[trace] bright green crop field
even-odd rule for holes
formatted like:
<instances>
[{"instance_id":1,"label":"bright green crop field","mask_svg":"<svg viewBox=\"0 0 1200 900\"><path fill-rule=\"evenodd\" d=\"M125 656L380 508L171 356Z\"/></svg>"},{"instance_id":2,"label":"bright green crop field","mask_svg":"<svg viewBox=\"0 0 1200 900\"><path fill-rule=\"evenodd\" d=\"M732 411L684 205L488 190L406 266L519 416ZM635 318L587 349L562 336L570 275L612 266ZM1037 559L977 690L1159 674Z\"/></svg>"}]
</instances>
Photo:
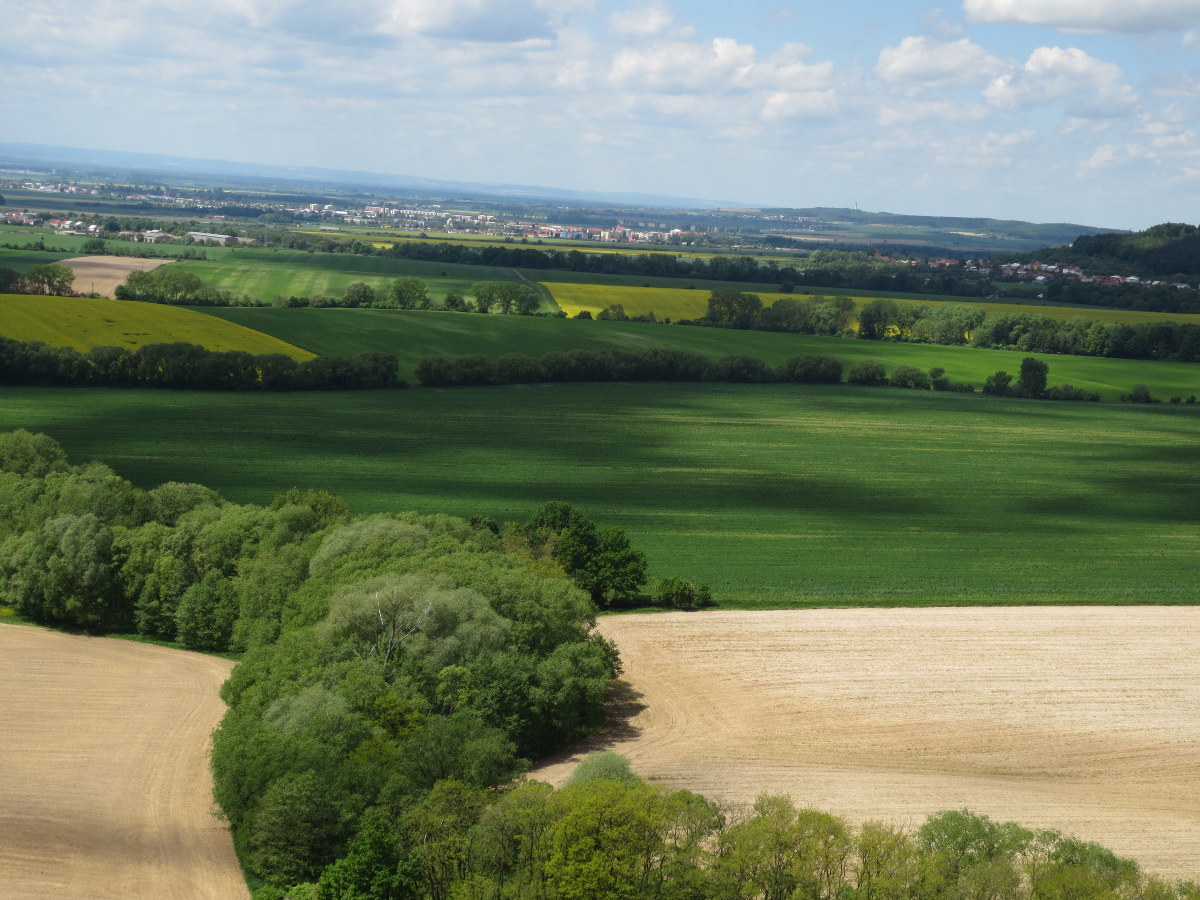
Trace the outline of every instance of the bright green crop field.
<instances>
[{"instance_id":1,"label":"bright green crop field","mask_svg":"<svg viewBox=\"0 0 1200 900\"><path fill-rule=\"evenodd\" d=\"M403 276L417 276L427 281L432 297L439 300L449 293L467 296L472 283L483 280L517 280L518 276L509 268L473 266L337 254L322 254L293 251L271 251L240 248L216 260L196 262L182 261L176 264L180 268L194 273L208 285L240 297L244 295L269 302L278 297L340 296L351 282L362 281L376 288L385 287L391 280Z\"/></svg>"},{"instance_id":2,"label":"bright green crop field","mask_svg":"<svg viewBox=\"0 0 1200 900\"><path fill-rule=\"evenodd\" d=\"M293 486L323 488L344 496L357 513L409 509L516 520L551 498L572 502L601 524L622 526L649 557L653 576L678 575L710 583L722 605L760 608L801 606L1080 603L1192 603L1200 601L1200 408L1033 402L939 393L840 387L619 384L276 395L235 395L134 390L8 389L0 397L0 429L22 427L51 434L77 460L99 458L143 487L174 479L208 484L233 501L261 502Z\"/></svg>"},{"instance_id":3,"label":"bright green crop field","mask_svg":"<svg viewBox=\"0 0 1200 900\"><path fill-rule=\"evenodd\" d=\"M986 377L1001 368L1015 376L1026 353L1008 351L693 327L548 318L391 310L230 308L203 307L200 311L258 330L320 355L352 355L365 351L391 352L399 357L401 377L413 382L415 367L422 357L480 354L493 358L515 352L537 357L553 351L577 349L643 349L662 346L693 351L714 359L734 352L756 355L775 367L798 354L829 354L841 358L848 368L854 361L870 358L885 360L889 372L897 364L910 364L926 370L940 365L952 381L966 381L981 387ZM1137 384L1146 384L1156 398L1200 396L1200 365L1185 363L1041 355L1050 367L1049 384L1068 383L1114 400Z\"/></svg>"}]
</instances>

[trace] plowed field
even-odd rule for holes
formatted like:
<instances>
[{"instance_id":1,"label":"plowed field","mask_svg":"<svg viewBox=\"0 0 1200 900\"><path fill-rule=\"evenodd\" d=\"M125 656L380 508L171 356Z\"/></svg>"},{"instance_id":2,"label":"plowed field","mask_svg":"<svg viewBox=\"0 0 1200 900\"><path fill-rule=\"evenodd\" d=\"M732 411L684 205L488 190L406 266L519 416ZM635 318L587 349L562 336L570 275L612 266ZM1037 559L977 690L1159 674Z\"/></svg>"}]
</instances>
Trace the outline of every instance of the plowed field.
<instances>
[{"instance_id":1,"label":"plowed field","mask_svg":"<svg viewBox=\"0 0 1200 900\"><path fill-rule=\"evenodd\" d=\"M150 271L171 261L164 259L157 259L113 256L89 256L62 260L58 263L72 269L75 274L74 291L85 293L96 293L106 297L113 298L116 287L122 285L131 271Z\"/></svg>"},{"instance_id":2,"label":"plowed field","mask_svg":"<svg viewBox=\"0 0 1200 900\"><path fill-rule=\"evenodd\" d=\"M1145 870L1173 877L1200 878L1200 609L1193 607L1081 608L1075 607L673 613L603 617L599 629L619 646L632 696L625 718L593 744L625 754L642 777L735 804L750 802L759 792L790 793L799 803L844 815L855 821L876 818L914 827L935 810L964 808L1037 828L1058 828L1138 860ZM533 776L560 783L573 766L569 759L535 772Z\"/></svg>"},{"instance_id":3,"label":"plowed field","mask_svg":"<svg viewBox=\"0 0 1200 900\"><path fill-rule=\"evenodd\" d=\"M149 898L175 900L225 900L248 897L227 828L214 816L207 755L210 734L225 710L217 692L232 665L221 659L124 641L66 635L28 627L4 625L0 633L0 827L0 895L9 900Z\"/></svg>"}]
</instances>

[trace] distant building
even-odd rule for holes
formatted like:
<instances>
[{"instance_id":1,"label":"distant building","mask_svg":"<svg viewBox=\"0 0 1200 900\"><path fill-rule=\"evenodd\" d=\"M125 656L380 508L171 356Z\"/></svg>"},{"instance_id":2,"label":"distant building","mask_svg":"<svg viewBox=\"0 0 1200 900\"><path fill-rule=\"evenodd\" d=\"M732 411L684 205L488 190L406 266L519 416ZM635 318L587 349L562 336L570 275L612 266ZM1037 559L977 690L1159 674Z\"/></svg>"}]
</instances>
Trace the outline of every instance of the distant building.
<instances>
[{"instance_id":1,"label":"distant building","mask_svg":"<svg viewBox=\"0 0 1200 900\"><path fill-rule=\"evenodd\" d=\"M188 232L186 236L198 242L214 242L224 245L230 242L235 242L236 239L224 234L220 234L197 232Z\"/></svg>"}]
</instances>

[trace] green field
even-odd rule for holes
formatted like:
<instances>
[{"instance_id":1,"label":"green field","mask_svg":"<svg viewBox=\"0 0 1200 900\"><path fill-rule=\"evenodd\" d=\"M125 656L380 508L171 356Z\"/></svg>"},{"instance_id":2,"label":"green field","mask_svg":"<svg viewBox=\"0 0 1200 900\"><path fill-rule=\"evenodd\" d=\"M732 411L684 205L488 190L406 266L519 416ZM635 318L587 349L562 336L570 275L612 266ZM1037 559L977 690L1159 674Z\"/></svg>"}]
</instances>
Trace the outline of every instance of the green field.
<instances>
[{"instance_id":1,"label":"green field","mask_svg":"<svg viewBox=\"0 0 1200 900\"><path fill-rule=\"evenodd\" d=\"M389 310L202 308L204 312L259 330L320 355L352 355L368 350L395 354L400 360L401 377L412 381L417 363L427 355L451 357L476 353L495 358L512 351L538 357L548 352L575 349L643 349L662 346L693 351L714 359L733 353L755 354L776 367L795 355L807 353L833 354L849 365L860 359L883 359L889 367L908 363L926 370L939 365L953 381L966 381L980 387L987 376L1002 368L1015 376L1025 355L1021 352L706 328L548 318ZM1135 385L1145 383L1156 398L1200 396L1200 366L1184 363L1041 355L1050 367L1050 385L1068 383L1114 400Z\"/></svg>"},{"instance_id":2,"label":"green field","mask_svg":"<svg viewBox=\"0 0 1200 900\"><path fill-rule=\"evenodd\" d=\"M268 335L237 324L179 307L91 298L0 294L0 336L23 342L39 341L52 346L69 346L83 353L97 346L116 346L130 349L153 343L188 342L216 351L240 350L253 354L283 353L298 360L310 359L314 354Z\"/></svg>"},{"instance_id":3,"label":"green field","mask_svg":"<svg viewBox=\"0 0 1200 900\"><path fill-rule=\"evenodd\" d=\"M475 266L339 254L313 254L304 252L239 249L217 260L196 262L182 261L177 266L196 275L208 285L240 297L244 295L272 303L276 298L299 297L340 296L351 283L361 281L377 289L385 288L392 280L404 276L415 276L427 281L431 298L440 302L449 292L469 297L472 283L488 280L521 280L515 270L508 268Z\"/></svg>"},{"instance_id":4,"label":"green field","mask_svg":"<svg viewBox=\"0 0 1200 900\"><path fill-rule=\"evenodd\" d=\"M517 520L550 498L573 502L600 523L622 526L649 555L654 576L677 574L711 583L722 603L754 607L845 604L1072 603L1188 603L1200 600L1195 567L1200 549L1200 409L1186 406L1139 407L1033 402L881 389L661 385L582 386L263 395L104 390L9 389L0 400L0 428L41 430L60 440L74 459L100 458L145 488L170 479L206 483L233 500L260 503L293 486L320 487L345 496L356 512L410 509Z\"/></svg>"},{"instance_id":5,"label":"green field","mask_svg":"<svg viewBox=\"0 0 1200 900\"><path fill-rule=\"evenodd\" d=\"M21 273L25 273L34 266L58 262L60 260L79 256L78 252L66 250L56 251L31 251L0 248L0 267L9 268Z\"/></svg>"}]
</instances>

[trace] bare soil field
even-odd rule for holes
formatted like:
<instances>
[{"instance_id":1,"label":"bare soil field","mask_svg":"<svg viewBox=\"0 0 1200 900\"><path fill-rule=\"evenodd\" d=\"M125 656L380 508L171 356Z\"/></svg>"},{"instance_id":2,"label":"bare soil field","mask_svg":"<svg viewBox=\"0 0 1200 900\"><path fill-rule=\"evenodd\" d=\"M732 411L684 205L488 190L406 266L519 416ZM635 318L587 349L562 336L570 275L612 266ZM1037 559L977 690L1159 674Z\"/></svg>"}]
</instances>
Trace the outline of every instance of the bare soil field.
<instances>
[{"instance_id":1,"label":"bare soil field","mask_svg":"<svg viewBox=\"0 0 1200 900\"><path fill-rule=\"evenodd\" d=\"M932 811L963 808L1034 828L1052 828L1102 844L1165 877L1200 879L1200 607L1047 607L670 613L603 617L598 628L620 648L629 695L622 717L586 749L610 748L629 757L636 772L653 782L694 790L732 806L749 803L761 792L791 794L799 804L841 814L856 822L878 818L915 829ZM536 770L532 776L560 784L583 753Z\"/></svg>"},{"instance_id":2,"label":"bare soil field","mask_svg":"<svg viewBox=\"0 0 1200 900\"><path fill-rule=\"evenodd\" d=\"M107 298L114 298L116 287L123 284L130 271L149 271L172 261L168 259L158 259L111 256L89 256L61 260L58 264L71 268L76 274L72 289L83 294L96 293Z\"/></svg>"},{"instance_id":3,"label":"bare soil field","mask_svg":"<svg viewBox=\"0 0 1200 900\"><path fill-rule=\"evenodd\" d=\"M30 627L0 624L0 791L0 892L7 900L163 898L224 900L249 897L226 827L214 816L208 762L209 735L225 710L217 691L233 665L218 658L125 641L68 635Z\"/></svg>"}]
</instances>

